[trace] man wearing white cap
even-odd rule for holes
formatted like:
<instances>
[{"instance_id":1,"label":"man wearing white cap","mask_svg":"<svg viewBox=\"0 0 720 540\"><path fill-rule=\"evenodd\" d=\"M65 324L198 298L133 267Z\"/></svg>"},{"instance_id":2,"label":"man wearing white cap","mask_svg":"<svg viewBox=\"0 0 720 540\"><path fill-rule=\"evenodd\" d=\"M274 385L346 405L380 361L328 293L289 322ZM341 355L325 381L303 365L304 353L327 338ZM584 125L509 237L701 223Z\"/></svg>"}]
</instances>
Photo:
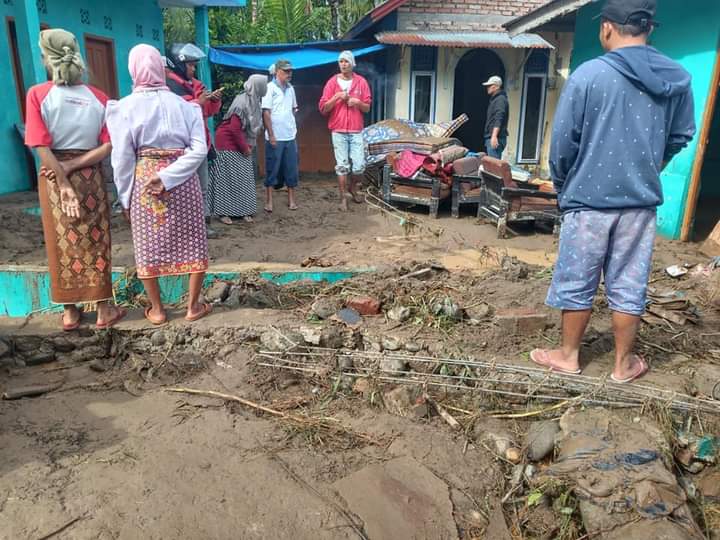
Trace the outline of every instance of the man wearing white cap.
<instances>
[{"instance_id":1,"label":"man wearing white cap","mask_svg":"<svg viewBox=\"0 0 720 540\"><path fill-rule=\"evenodd\" d=\"M489 156L500 159L506 146L508 133L507 129L509 114L509 104L507 95L503 88L503 80L498 76L492 76L483 84L487 89L490 100L487 112L484 136L486 152Z\"/></svg>"},{"instance_id":2,"label":"man wearing white cap","mask_svg":"<svg viewBox=\"0 0 720 540\"><path fill-rule=\"evenodd\" d=\"M320 112L328 118L328 127L332 134L332 140L336 163L335 171L338 177L340 197L340 209L347 211L347 188L348 176L352 175L349 187L349 192L355 202L360 204L361 200L355 189L365 169L365 152L362 132L364 125L364 114L370 110L372 98L370 88L365 78L354 73L355 59L352 51L344 51L340 53L338 62L340 73L331 77L326 83L319 105Z\"/></svg>"}]
</instances>

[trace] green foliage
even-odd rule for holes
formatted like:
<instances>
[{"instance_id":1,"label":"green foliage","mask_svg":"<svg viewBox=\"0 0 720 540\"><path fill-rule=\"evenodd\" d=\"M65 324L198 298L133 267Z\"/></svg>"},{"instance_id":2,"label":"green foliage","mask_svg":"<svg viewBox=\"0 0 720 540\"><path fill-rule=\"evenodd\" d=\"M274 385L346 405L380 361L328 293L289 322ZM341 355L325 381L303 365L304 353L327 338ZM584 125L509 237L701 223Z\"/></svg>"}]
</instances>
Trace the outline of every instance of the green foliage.
<instances>
[{"instance_id":1,"label":"green foliage","mask_svg":"<svg viewBox=\"0 0 720 540\"><path fill-rule=\"evenodd\" d=\"M193 10L189 8L165 8L163 11L165 44L166 48L172 43L191 42L195 42L194 14Z\"/></svg>"}]
</instances>

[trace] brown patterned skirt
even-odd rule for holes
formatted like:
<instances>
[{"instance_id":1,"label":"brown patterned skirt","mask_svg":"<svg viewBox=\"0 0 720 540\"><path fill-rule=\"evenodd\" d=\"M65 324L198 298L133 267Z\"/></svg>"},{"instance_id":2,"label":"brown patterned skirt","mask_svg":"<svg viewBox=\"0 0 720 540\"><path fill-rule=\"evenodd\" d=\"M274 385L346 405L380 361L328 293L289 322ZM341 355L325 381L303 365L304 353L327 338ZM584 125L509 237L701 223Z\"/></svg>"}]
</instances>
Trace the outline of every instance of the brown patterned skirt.
<instances>
[{"instance_id":1,"label":"brown patterned skirt","mask_svg":"<svg viewBox=\"0 0 720 540\"><path fill-rule=\"evenodd\" d=\"M73 172L67 179L76 191L80 205L80 217L76 219L67 217L61 210L59 189L57 183L49 180L43 175L39 175L38 189L51 283L51 299L53 303L68 304L103 301L112 298L110 219L108 198L100 167L97 165ZM84 151L53 151L59 161L63 161L81 155Z\"/></svg>"}]
</instances>

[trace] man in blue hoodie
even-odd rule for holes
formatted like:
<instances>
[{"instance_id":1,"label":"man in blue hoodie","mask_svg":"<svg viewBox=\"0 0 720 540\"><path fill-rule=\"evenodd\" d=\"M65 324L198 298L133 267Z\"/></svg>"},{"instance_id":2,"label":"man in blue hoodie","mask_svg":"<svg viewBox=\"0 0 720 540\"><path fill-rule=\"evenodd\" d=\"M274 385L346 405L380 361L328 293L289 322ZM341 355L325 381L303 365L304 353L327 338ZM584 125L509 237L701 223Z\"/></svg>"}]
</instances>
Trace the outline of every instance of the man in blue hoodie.
<instances>
[{"instance_id":1,"label":"man in blue hoodie","mask_svg":"<svg viewBox=\"0 0 720 540\"><path fill-rule=\"evenodd\" d=\"M633 350L645 304L656 226L656 209L663 201L660 173L673 156L686 146L695 134L694 112L689 75L681 66L646 44L655 26L655 0L607 0L601 14L600 41L607 54L582 64L568 80L555 115L551 146L550 167L563 217L558 258L547 300L549 306L562 310L562 345L558 350L533 350L530 355L533 361L554 371L573 374L580 373L579 350L590 316L595 295L602 275L613 320L615 343L615 363L611 378L620 383L630 382L647 373L648 363Z\"/></svg>"}]
</instances>

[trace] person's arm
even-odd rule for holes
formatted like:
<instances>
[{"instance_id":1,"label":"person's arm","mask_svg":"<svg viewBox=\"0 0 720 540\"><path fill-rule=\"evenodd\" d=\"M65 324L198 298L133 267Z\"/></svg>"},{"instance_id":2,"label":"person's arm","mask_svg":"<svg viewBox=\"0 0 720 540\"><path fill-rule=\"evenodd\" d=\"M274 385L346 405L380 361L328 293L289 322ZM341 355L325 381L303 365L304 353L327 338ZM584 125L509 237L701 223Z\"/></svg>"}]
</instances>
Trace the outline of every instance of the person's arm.
<instances>
[{"instance_id":1,"label":"person's arm","mask_svg":"<svg viewBox=\"0 0 720 540\"><path fill-rule=\"evenodd\" d=\"M247 156L251 154L251 149L245 136L244 127L240 118L236 115L232 115L230 122L231 133L235 144L241 153Z\"/></svg>"},{"instance_id":2,"label":"person's arm","mask_svg":"<svg viewBox=\"0 0 720 540\"><path fill-rule=\"evenodd\" d=\"M60 164L66 174L69 174L77 170L92 166L104 160L111 153L112 147L110 142L104 142L99 146L77 157L64 161L60 162Z\"/></svg>"},{"instance_id":3,"label":"person's arm","mask_svg":"<svg viewBox=\"0 0 720 540\"><path fill-rule=\"evenodd\" d=\"M263 123L268 136L268 140L273 147L277 144L273 130L272 125L271 113L270 109L263 109Z\"/></svg>"},{"instance_id":4,"label":"person's arm","mask_svg":"<svg viewBox=\"0 0 720 540\"><path fill-rule=\"evenodd\" d=\"M675 155L688 145L696 133L696 126L694 118L694 100L690 88L686 93L678 98L674 108L668 129L667 140L662 163L661 170L665 168Z\"/></svg>"},{"instance_id":5,"label":"person's arm","mask_svg":"<svg viewBox=\"0 0 720 540\"><path fill-rule=\"evenodd\" d=\"M499 138L502 127L506 123L507 119L509 106L506 98L502 97L503 101L494 113L492 121L491 146L496 150L499 146Z\"/></svg>"},{"instance_id":6,"label":"person's arm","mask_svg":"<svg viewBox=\"0 0 720 540\"><path fill-rule=\"evenodd\" d=\"M130 121L121 109L119 104L111 102L106 109L106 125L112 145L111 154L111 163L113 170L113 181L116 186L120 203L125 210L129 208L134 179L136 164L136 150Z\"/></svg>"},{"instance_id":7,"label":"person's arm","mask_svg":"<svg viewBox=\"0 0 720 540\"><path fill-rule=\"evenodd\" d=\"M34 147L41 161L41 175L45 169L50 171L45 176L57 182L60 196L61 209L64 214L71 218L76 218L80 217L79 200L75 191L67 178L63 168L50 148L46 146Z\"/></svg>"},{"instance_id":8,"label":"person's arm","mask_svg":"<svg viewBox=\"0 0 720 540\"><path fill-rule=\"evenodd\" d=\"M363 80L361 83L361 94L360 98L348 98L348 105L355 108L359 109L363 113L368 113L371 107L371 103L372 99L370 90L367 82Z\"/></svg>"},{"instance_id":9,"label":"person's arm","mask_svg":"<svg viewBox=\"0 0 720 540\"><path fill-rule=\"evenodd\" d=\"M549 161L551 174L554 186L557 192L561 193L563 186L568 175L575 165L579 151L584 121L586 94L586 83L578 83L579 77L576 72L574 77L569 79L558 103L554 120Z\"/></svg>"},{"instance_id":10,"label":"person's arm","mask_svg":"<svg viewBox=\"0 0 720 540\"><path fill-rule=\"evenodd\" d=\"M161 181L164 189L170 190L182 184L192 176L207 156L208 150L205 133L204 121L200 107L193 107L192 111L186 113L186 121L189 125L190 138L188 146L183 155L164 169L158 172L157 175Z\"/></svg>"},{"instance_id":11,"label":"person's arm","mask_svg":"<svg viewBox=\"0 0 720 540\"><path fill-rule=\"evenodd\" d=\"M334 88L333 79L330 79L325 86L318 105L320 113L326 116L332 111L339 102L344 100L345 96L345 92L341 91L332 94Z\"/></svg>"}]
</instances>

